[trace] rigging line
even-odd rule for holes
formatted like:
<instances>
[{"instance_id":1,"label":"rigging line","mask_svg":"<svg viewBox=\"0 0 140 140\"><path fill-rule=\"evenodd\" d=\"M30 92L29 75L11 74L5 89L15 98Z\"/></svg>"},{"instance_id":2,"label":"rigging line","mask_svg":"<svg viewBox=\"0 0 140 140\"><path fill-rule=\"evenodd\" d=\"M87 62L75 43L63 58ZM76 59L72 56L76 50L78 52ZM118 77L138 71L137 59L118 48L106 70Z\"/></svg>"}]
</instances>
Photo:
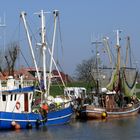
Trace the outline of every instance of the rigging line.
<instances>
[{"instance_id":1,"label":"rigging line","mask_svg":"<svg viewBox=\"0 0 140 140\"><path fill-rule=\"evenodd\" d=\"M20 31L21 22L19 20L19 25L18 29L19 27L18 34L18 42L21 42L20 41L20 37L21 29ZM21 43L19 43L19 44L20 44Z\"/></svg>"},{"instance_id":2,"label":"rigging line","mask_svg":"<svg viewBox=\"0 0 140 140\"><path fill-rule=\"evenodd\" d=\"M126 77L125 70L124 68L123 70L123 75L126 83L129 88L132 89L134 86L136 82L138 74L137 70L135 76L133 83L131 84L133 85L129 85L129 84Z\"/></svg>"},{"instance_id":3,"label":"rigging line","mask_svg":"<svg viewBox=\"0 0 140 140\"><path fill-rule=\"evenodd\" d=\"M30 69L31 69L29 64L25 57L24 56L20 48L19 51L20 51L23 58L25 62L29 68Z\"/></svg>"},{"instance_id":4,"label":"rigging line","mask_svg":"<svg viewBox=\"0 0 140 140\"><path fill-rule=\"evenodd\" d=\"M129 55L129 59L130 67L134 66L133 65L132 62L132 57L134 60L133 63L134 61L137 69L137 64L134 56L135 56L131 48L130 41L130 37L128 35L127 39L128 43Z\"/></svg>"},{"instance_id":5,"label":"rigging line","mask_svg":"<svg viewBox=\"0 0 140 140\"><path fill-rule=\"evenodd\" d=\"M58 14L58 29L60 36L60 44L62 51L62 57L64 57L64 50L62 38L61 27L60 22L60 18Z\"/></svg>"},{"instance_id":6,"label":"rigging line","mask_svg":"<svg viewBox=\"0 0 140 140\"><path fill-rule=\"evenodd\" d=\"M37 39L36 39L35 35L38 34L38 33L40 29L41 28L37 29L37 31L33 32L33 31L30 25L33 25L34 28L35 26L36 28L37 24L36 25L33 19L32 21L32 19L29 15L29 19L31 19L26 21L28 26L29 30L31 33L36 43L37 43Z\"/></svg>"},{"instance_id":7,"label":"rigging line","mask_svg":"<svg viewBox=\"0 0 140 140\"><path fill-rule=\"evenodd\" d=\"M62 68L59 62L57 60L57 65L58 65L62 73L63 71L64 75L65 79L64 77L65 81L65 83L68 79L67 80L67 75Z\"/></svg>"},{"instance_id":8,"label":"rigging line","mask_svg":"<svg viewBox=\"0 0 140 140\"><path fill-rule=\"evenodd\" d=\"M107 41L110 52L112 58L112 62L117 63L116 62L115 59L116 61L116 59L112 49L112 47L110 47L110 44L113 44L108 42L109 41ZM112 64L113 64L114 63L112 63Z\"/></svg>"},{"instance_id":9,"label":"rigging line","mask_svg":"<svg viewBox=\"0 0 140 140\"><path fill-rule=\"evenodd\" d=\"M64 89L61 87L67 87L62 84L61 86L58 80L56 80L56 83L59 87L59 89ZM51 86L53 86L52 84ZM60 78L60 80L61 80L61 79Z\"/></svg>"},{"instance_id":10,"label":"rigging line","mask_svg":"<svg viewBox=\"0 0 140 140\"><path fill-rule=\"evenodd\" d=\"M132 50L134 49L131 49L131 44L129 47L130 60L131 63L130 64L132 67L132 57L134 61L133 60L133 64L135 62L136 68L138 69L137 63L136 62L137 62L135 58L134 52Z\"/></svg>"},{"instance_id":11,"label":"rigging line","mask_svg":"<svg viewBox=\"0 0 140 140\"><path fill-rule=\"evenodd\" d=\"M60 35L60 39L62 50L63 48L62 35L61 31L60 18L58 15L58 25L59 29L58 27Z\"/></svg>"},{"instance_id":12,"label":"rigging line","mask_svg":"<svg viewBox=\"0 0 140 140\"><path fill-rule=\"evenodd\" d=\"M132 59L131 56L132 58L131 48L130 41L130 37L129 39L129 46L128 46L130 58L130 67L132 67Z\"/></svg>"},{"instance_id":13,"label":"rigging line","mask_svg":"<svg viewBox=\"0 0 140 140\"><path fill-rule=\"evenodd\" d=\"M16 26L16 28L15 28L13 33L9 40L10 40L11 43L13 41L13 37L14 39L18 31L20 23L20 20L19 22Z\"/></svg>"},{"instance_id":14,"label":"rigging line","mask_svg":"<svg viewBox=\"0 0 140 140\"><path fill-rule=\"evenodd\" d=\"M44 29L48 32L47 33L45 38L47 43L47 47L49 47L50 49L51 44L49 40L49 35L47 34L50 34L53 26L52 25L51 19L52 20L51 16L49 16L49 18L46 23L47 25L46 24L46 29ZM39 28L39 30L40 30L40 29Z\"/></svg>"},{"instance_id":15,"label":"rigging line","mask_svg":"<svg viewBox=\"0 0 140 140\"><path fill-rule=\"evenodd\" d=\"M38 60L37 64L39 68L41 65L41 49L38 50L40 51L38 56L37 59L38 57L37 61Z\"/></svg>"},{"instance_id":16,"label":"rigging line","mask_svg":"<svg viewBox=\"0 0 140 140\"><path fill-rule=\"evenodd\" d=\"M32 24L27 21L27 23L29 30L30 31L32 35L31 36L32 39L32 36L36 45L38 41L37 40L35 35L38 34L38 33L40 29L39 29L35 32L34 33L30 25ZM40 53L36 53L38 54L37 57L38 58L40 58L36 60L38 60L37 64L39 65L41 62L39 61L41 61L40 57L42 56L38 55L41 54L41 50ZM37 49L36 47L35 49ZM39 48L39 50L40 50L40 49Z\"/></svg>"},{"instance_id":17,"label":"rigging line","mask_svg":"<svg viewBox=\"0 0 140 140\"><path fill-rule=\"evenodd\" d=\"M63 71L64 72L59 62L61 61L59 57L59 40L58 40L58 37L56 38L56 44L55 45L56 45L56 64L58 65L61 71ZM58 30L57 30L57 34L58 34ZM62 59L62 58L61 58ZM59 60L60 60L60 61Z\"/></svg>"},{"instance_id":18,"label":"rigging line","mask_svg":"<svg viewBox=\"0 0 140 140\"><path fill-rule=\"evenodd\" d=\"M29 23L28 22L27 20L27 24L31 33L32 33L33 38L35 41L36 43L37 41L37 39L36 39L34 34L36 33L33 33L33 32ZM18 50L21 52L21 56L22 56L25 62L28 66L29 68L29 65L21 50ZM19 41L21 42L22 41L23 43L23 40ZM20 21L21 23L21 19L20 17ZM26 40L25 37L24 40ZM20 36L19 35L19 37L20 37ZM37 60L38 60L38 59L37 58Z\"/></svg>"},{"instance_id":19,"label":"rigging line","mask_svg":"<svg viewBox=\"0 0 140 140\"><path fill-rule=\"evenodd\" d=\"M110 46L109 44L109 46L110 52L112 56L112 61L115 62L115 56Z\"/></svg>"},{"instance_id":20,"label":"rigging line","mask_svg":"<svg viewBox=\"0 0 140 140\"><path fill-rule=\"evenodd\" d=\"M18 49L18 54L20 51L20 28L21 24L19 23L21 23L19 19L19 21L18 34L18 44L19 48ZM19 54L18 65L20 68L20 56Z\"/></svg>"},{"instance_id":21,"label":"rigging line","mask_svg":"<svg viewBox=\"0 0 140 140\"><path fill-rule=\"evenodd\" d=\"M19 52L20 51L23 58L29 69L32 70L29 64L23 54L21 50L19 48ZM40 85L39 84L39 89L41 89Z\"/></svg>"},{"instance_id":22,"label":"rigging line","mask_svg":"<svg viewBox=\"0 0 140 140\"><path fill-rule=\"evenodd\" d=\"M133 63L135 63L136 68L138 69L138 65L137 61L134 56L135 56L132 50L131 51L131 55L132 53L131 57L132 56L134 60ZM131 61L132 61L132 60L131 59Z\"/></svg>"},{"instance_id":23,"label":"rigging line","mask_svg":"<svg viewBox=\"0 0 140 140\"><path fill-rule=\"evenodd\" d=\"M38 30L34 33L32 30L32 29L29 23L28 22L27 20L27 25L29 29L29 31L30 31L32 35L31 38L33 37L33 38L37 44L37 38L36 40L35 34L39 33L38 32Z\"/></svg>"},{"instance_id":24,"label":"rigging line","mask_svg":"<svg viewBox=\"0 0 140 140\"><path fill-rule=\"evenodd\" d=\"M25 21L27 22L27 27L28 25L29 30L31 33L31 39L32 37L35 41L35 43L37 43L37 39L36 39L35 35L38 34L39 29L35 32L34 33L30 25L35 22L30 23L32 22L29 22L30 20ZM30 17L30 19L31 19L31 18ZM34 25L35 27L35 24Z\"/></svg>"},{"instance_id":25,"label":"rigging line","mask_svg":"<svg viewBox=\"0 0 140 140\"><path fill-rule=\"evenodd\" d=\"M38 31L41 29L39 29L34 33L28 21L27 22L27 23L29 30L31 33L31 37L32 43L34 38L35 43L36 45L38 41L37 40L35 36L35 34L38 34ZM37 64L40 64L40 60L39 62L40 59L36 59L38 60ZM36 57L39 58L39 56ZM32 39L32 37L33 37L33 38ZM36 48L35 47L35 49L36 49Z\"/></svg>"}]
</instances>

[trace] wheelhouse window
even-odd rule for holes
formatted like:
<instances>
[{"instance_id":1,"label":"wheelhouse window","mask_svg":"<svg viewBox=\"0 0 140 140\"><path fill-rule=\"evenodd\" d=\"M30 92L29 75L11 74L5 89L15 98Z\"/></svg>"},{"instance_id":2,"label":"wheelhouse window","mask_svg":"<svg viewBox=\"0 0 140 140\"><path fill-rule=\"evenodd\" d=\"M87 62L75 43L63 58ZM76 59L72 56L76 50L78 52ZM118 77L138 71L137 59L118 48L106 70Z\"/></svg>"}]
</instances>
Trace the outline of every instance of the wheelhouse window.
<instances>
[{"instance_id":1,"label":"wheelhouse window","mask_svg":"<svg viewBox=\"0 0 140 140\"><path fill-rule=\"evenodd\" d=\"M10 99L12 102L13 96L12 94Z\"/></svg>"},{"instance_id":2,"label":"wheelhouse window","mask_svg":"<svg viewBox=\"0 0 140 140\"><path fill-rule=\"evenodd\" d=\"M30 99L29 97L30 101L32 98L32 94L30 94Z\"/></svg>"},{"instance_id":3,"label":"wheelhouse window","mask_svg":"<svg viewBox=\"0 0 140 140\"><path fill-rule=\"evenodd\" d=\"M74 90L70 91L70 95L74 95L74 91L72 91Z\"/></svg>"},{"instance_id":4,"label":"wheelhouse window","mask_svg":"<svg viewBox=\"0 0 140 140\"><path fill-rule=\"evenodd\" d=\"M14 100L16 101L17 97L17 94L15 94L15 96Z\"/></svg>"},{"instance_id":5,"label":"wheelhouse window","mask_svg":"<svg viewBox=\"0 0 140 140\"><path fill-rule=\"evenodd\" d=\"M5 101L6 101L6 95L2 95L2 100Z\"/></svg>"}]
</instances>

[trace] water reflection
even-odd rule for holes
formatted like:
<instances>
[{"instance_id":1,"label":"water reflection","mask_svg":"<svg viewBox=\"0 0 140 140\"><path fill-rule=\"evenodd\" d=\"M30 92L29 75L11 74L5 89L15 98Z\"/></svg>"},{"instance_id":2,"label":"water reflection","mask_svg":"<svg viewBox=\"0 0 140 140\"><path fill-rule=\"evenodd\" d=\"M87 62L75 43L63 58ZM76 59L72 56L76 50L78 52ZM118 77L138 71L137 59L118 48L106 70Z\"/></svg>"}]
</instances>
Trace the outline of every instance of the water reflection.
<instances>
[{"instance_id":1,"label":"water reflection","mask_svg":"<svg viewBox=\"0 0 140 140\"><path fill-rule=\"evenodd\" d=\"M25 130L13 131L0 131L0 139L9 140L92 140L90 139L99 140L124 140L124 139L131 140L139 140L140 138L140 132L139 134L140 126L140 116L138 116L131 118L117 119L111 120L91 121L84 121L72 120L71 124L56 126L47 127L49 128L44 127L40 129Z\"/></svg>"}]
</instances>

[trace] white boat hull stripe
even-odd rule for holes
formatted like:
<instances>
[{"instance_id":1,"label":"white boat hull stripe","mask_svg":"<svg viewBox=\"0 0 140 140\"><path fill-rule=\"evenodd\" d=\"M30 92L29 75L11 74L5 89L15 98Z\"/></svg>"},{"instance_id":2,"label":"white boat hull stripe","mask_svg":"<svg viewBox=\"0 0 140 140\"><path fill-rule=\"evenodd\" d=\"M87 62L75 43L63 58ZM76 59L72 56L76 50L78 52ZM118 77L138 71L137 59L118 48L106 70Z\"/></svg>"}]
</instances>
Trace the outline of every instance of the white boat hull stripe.
<instances>
[{"instance_id":1,"label":"white boat hull stripe","mask_svg":"<svg viewBox=\"0 0 140 140\"><path fill-rule=\"evenodd\" d=\"M6 119L0 118L0 121L14 121L12 120L19 122L28 122L26 121L32 122L36 122L36 120L31 120L25 119L27 120L22 120L10 119ZM51 121L61 119L68 117L72 115L72 113L69 114L64 116L61 116L56 118L48 119L48 121Z\"/></svg>"}]
</instances>

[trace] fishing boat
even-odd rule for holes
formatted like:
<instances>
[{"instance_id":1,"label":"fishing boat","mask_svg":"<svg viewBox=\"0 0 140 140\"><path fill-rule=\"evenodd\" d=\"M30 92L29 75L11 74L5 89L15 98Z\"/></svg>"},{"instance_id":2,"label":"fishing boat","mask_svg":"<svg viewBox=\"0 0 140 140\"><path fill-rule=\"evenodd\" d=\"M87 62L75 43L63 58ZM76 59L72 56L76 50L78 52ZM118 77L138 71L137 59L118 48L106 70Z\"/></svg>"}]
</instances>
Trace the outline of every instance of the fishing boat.
<instances>
[{"instance_id":1,"label":"fishing boat","mask_svg":"<svg viewBox=\"0 0 140 140\"><path fill-rule=\"evenodd\" d=\"M36 63L31 41L27 26L26 19L25 20L26 13L21 11L21 15L20 15L23 20L31 52L37 73L37 78L38 86L35 85L31 86L15 86L15 82L14 78L7 81L7 85L4 89L2 84L0 82L0 128L1 130L6 129L17 129L34 128L38 128L42 126L56 125L68 123L70 122L73 111L72 107L70 103L63 99L63 102L57 106L56 105L55 98L51 96L49 96L49 87L47 87L47 83L48 81L50 82L48 85L51 83L50 81L45 80L50 76L46 76L45 51L46 51L45 32L45 24L44 13L42 9L40 13L38 13L41 19L41 41L41 45L43 57L43 88L41 87L42 83L42 79L40 78L40 74L38 70L37 63ZM56 20L58 16L58 11L54 11L53 13L55 21L55 28L56 26ZM53 54L53 48L50 52L51 60L50 62L54 61ZM52 44L53 44L52 49L54 46L54 42ZM55 41L55 39L53 39L53 41ZM55 34L54 37L55 38Z\"/></svg>"},{"instance_id":2,"label":"fishing boat","mask_svg":"<svg viewBox=\"0 0 140 140\"><path fill-rule=\"evenodd\" d=\"M136 83L137 75L137 69L133 67L128 67L126 66L128 59L128 53L126 53L126 59L125 63L121 63L121 54L120 39L119 35L120 31L118 29L117 32L117 44L116 46L117 50L117 54L116 67L111 69L113 71L111 76L110 81L105 87L101 87L99 83L99 76L96 80L96 86L95 90L90 93L90 103L81 105L81 107L77 112L77 118L84 119L109 119L127 117L133 116L138 114L139 112L140 106L140 102L138 98L136 97L135 92ZM130 49L128 45L126 50ZM99 72L99 69L96 71ZM128 40L129 42L129 37Z\"/></svg>"},{"instance_id":3,"label":"fishing boat","mask_svg":"<svg viewBox=\"0 0 140 140\"><path fill-rule=\"evenodd\" d=\"M38 127L51 125L55 125L62 124L70 122L71 117L72 113L72 109L69 105L69 107L63 107L63 108L51 111L51 109L44 117L39 111L37 112L33 110L32 106L34 93L35 93L35 89L32 85L31 87L27 87L19 88L8 90L1 90L0 97L0 107L0 129L16 129Z\"/></svg>"}]
</instances>

